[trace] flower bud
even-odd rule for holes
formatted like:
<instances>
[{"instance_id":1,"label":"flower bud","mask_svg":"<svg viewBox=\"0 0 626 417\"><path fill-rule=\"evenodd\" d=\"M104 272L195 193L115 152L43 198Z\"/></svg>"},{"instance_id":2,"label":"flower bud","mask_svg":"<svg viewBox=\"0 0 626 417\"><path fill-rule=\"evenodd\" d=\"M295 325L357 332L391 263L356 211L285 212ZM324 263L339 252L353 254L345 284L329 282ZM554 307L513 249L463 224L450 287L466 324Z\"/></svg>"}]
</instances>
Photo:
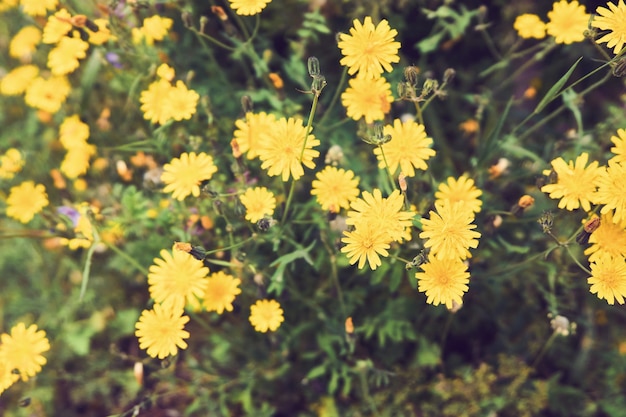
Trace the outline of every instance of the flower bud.
<instances>
[{"instance_id":1,"label":"flower bud","mask_svg":"<svg viewBox=\"0 0 626 417\"><path fill-rule=\"evenodd\" d=\"M307 63L308 72L310 76L314 78L319 76L321 73L319 61L316 57L309 57Z\"/></svg>"}]
</instances>

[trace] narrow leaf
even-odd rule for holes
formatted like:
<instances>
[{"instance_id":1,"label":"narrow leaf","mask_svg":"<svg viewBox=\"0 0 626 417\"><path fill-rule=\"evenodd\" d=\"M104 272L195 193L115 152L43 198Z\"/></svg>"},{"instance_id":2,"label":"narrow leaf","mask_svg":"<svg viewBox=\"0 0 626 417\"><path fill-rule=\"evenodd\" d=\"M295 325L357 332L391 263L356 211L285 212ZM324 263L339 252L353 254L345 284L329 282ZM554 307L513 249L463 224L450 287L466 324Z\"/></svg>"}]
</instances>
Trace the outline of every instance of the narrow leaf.
<instances>
[{"instance_id":1,"label":"narrow leaf","mask_svg":"<svg viewBox=\"0 0 626 417\"><path fill-rule=\"evenodd\" d=\"M582 59L581 56L570 68L550 89L545 96L537 106L533 113L536 114L540 112L544 107L558 96L560 91L563 87L575 69L578 64Z\"/></svg>"}]
</instances>

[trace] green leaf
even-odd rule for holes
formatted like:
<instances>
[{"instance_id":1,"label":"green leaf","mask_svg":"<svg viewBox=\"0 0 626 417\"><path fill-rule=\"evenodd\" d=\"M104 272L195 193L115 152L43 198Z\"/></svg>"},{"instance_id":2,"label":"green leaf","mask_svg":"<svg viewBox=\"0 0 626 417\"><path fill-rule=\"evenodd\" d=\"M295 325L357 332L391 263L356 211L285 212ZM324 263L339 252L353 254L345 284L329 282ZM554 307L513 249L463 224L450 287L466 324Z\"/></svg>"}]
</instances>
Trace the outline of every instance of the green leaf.
<instances>
[{"instance_id":1,"label":"green leaf","mask_svg":"<svg viewBox=\"0 0 626 417\"><path fill-rule=\"evenodd\" d=\"M581 56L570 68L550 89L547 93L546 96L542 99L533 112L535 114L539 113L543 108L558 96L560 91L567 81L575 69L578 64L582 59Z\"/></svg>"}]
</instances>

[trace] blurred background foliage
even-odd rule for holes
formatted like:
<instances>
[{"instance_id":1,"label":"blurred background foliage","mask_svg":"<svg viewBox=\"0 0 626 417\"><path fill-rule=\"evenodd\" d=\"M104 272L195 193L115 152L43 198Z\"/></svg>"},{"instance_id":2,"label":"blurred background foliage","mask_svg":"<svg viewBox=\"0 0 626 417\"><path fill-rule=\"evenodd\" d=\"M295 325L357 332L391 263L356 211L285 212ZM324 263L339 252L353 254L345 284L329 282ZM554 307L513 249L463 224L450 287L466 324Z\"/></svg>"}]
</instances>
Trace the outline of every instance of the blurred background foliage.
<instances>
[{"instance_id":1,"label":"blurred background foliage","mask_svg":"<svg viewBox=\"0 0 626 417\"><path fill-rule=\"evenodd\" d=\"M210 9L221 1L184 0L127 2L133 13L123 18L110 14L110 25L119 42L93 49L72 78L73 90L63 112L78 115L91 126L96 126L104 106L110 109L109 129L92 128L90 139L109 165L87 173L87 189L54 189L49 173L64 157L56 142L58 119L46 124L18 98L4 97L0 100L0 145L26 151L27 166L21 176L46 184L51 202L90 202L101 208L99 227L119 226L117 242L93 253L85 299L78 300L87 252L48 245L45 219L24 226L3 216L1 221L0 260L0 327L4 332L19 320L37 322L52 342L47 364L36 379L12 387L0 396L0 414L12 416L161 415L219 416L605 416L625 416L626 339L624 310L590 294L585 275L562 247L543 253L554 245L536 222L545 210L554 210L554 233L564 240L578 229L585 213L556 211L556 203L539 192L536 182L554 157L575 158L582 150L605 162L610 146L609 137L624 121L624 80L612 77L584 97L572 97L568 108L557 99L523 129L511 133L580 56L584 57L571 76L574 81L599 66L600 57L589 41L550 49L542 59L517 71L526 61L493 56L488 45L503 52L519 41L511 25L518 14L530 12L545 16L552 3L527 1L357 0L275 0L262 12L260 29L250 48L241 42L238 20L220 21ZM133 325L150 300L145 276L137 266L148 268L161 249L183 240L214 251L251 235L236 198L204 196L196 200L169 202L146 169L134 168L127 180L122 178L117 165L143 150L161 166L182 151L209 151L220 169L207 186L213 193L228 193L244 168L251 179L264 176L258 165L238 166L230 149L235 120L243 116L241 96L251 96L255 110L305 118L310 108L309 81L306 65L308 56L317 56L328 84L321 97L313 132L321 141L317 170L331 145L341 145L349 166L361 179L361 188L386 187L370 147L358 138L359 124L347 119L339 104L330 106L337 89L345 89L335 37L365 15L388 20L401 42L401 61L387 78L394 86L403 79L403 66L419 66L422 76L441 80L446 68L457 71L444 100L435 100L424 114L426 129L438 153L423 176L409 184L420 213L430 209L438 182L468 172L483 191L483 209L476 221L483 236L471 262L470 288L458 313L427 305L405 263L387 257L376 271L352 268L336 247L339 237L304 185L298 189L289 229L275 229L237 249L215 253L212 272L224 268L244 281L232 314L197 313L188 325L190 347L168 361L149 359L138 347ZM202 98L192 121L155 126L144 120L137 99L161 62L169 62ZM280 300L286 321L275 334L258 334L248 323L249 305L265 293ZM168 37L155 48L131 43L130 26L153 13L173 18L175 23ZM13 66L5 50L12 35L29 20L16 10L4 12L0 21L0 68L5 72ZM492 227L494 213L509 211L523 193L532 195L537 203L520 217L507 216L499 228ZM96 17L124 2L65 1L74 12ZM565 316L578 327L575 334L556 338L548 314ZM215 46L184 25L182 14L199 30L203 18L205 33L236 46L231 52ZM503 157L511 161L507 174L491 180L487 169ZM397 101L392 108L392 117L415 112L412 103ZM269 71L283 78L284 88L277 90L264 80ZM136 362L144 364L143 384L138 383L133 370ZM106 53L118 54L121 69L104 59ZM578 86L579 92L603 77L602 73ZM354 319L355 333L345 332L346 317ZM606 2L583 1L589 12ZM197 216L209 216L210 227L201 226ZM462 128L469 119L477 122L477 130ZM335 269L342 293L329 278ZM417 256L420 246L413 241L408 251ZM239 18L250 30L255 18ZM530 85L536 95L521 98ZM302 184L309 184L314 174L309 170ZM14 183L2 181L2 194ZM571 248L583 262L582 248Z\"/></svg>"}]
</instances>

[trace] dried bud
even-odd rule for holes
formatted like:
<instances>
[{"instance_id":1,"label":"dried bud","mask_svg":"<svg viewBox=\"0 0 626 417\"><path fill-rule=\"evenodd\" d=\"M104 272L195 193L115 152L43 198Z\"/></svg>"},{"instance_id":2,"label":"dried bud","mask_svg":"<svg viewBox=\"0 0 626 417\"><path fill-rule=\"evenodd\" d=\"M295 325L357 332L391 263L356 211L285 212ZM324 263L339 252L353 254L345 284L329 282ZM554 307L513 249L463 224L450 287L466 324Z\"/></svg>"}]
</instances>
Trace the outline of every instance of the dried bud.
<instances>
[{"instance_id":1,"label":"dried bud","mask_svg":"<svg viewBox=\"0 0 626 417\"><path fill-rule=\"evenodd\" d=\"M181 19L183 23L186 28L192 28L193 26L193 22L191 13L187 11L183 11L181 14Z\"/></svg>"},{"instance_id":2,"label":"dried bud","mask_svg":"<svg viewBox=\"0 0 626 417\"><path fill-rule=\"evenodd\" d=\"M332 145L328 150L325 157L325 163L333 166L337 166L343 162L344 155L342 149L339 145Z\"/></svg>"},{"instance_id":3,"label":"dried bud","mask_svg":"<svg viewBox=\"0 0 626 417\"><path fill-rule=\"evenodd\" d=\"M434 79L427 79L424 83L422 89L422 96L426 96L432 92L433 91L438 89L439 85L438 81Z\"/></svg>"},{"instance_id":4,"label":"dried bud","mask_svg":"<svg viewBox=\"0 0 626 417\"><path fill-rule=\"evenodd\" d=\"M201 16L200 19L200 27L199 31L202 33L204 33L206 26L209 22L209 19L205 16Z\"/></svg>"},{"instance_id":5,"label":"dried bud","mask_svg":"<svg viewBox=\"0 0 626 417\"><path fill-rule=\"evenodd\" d=\"M409 66L404 68L404 76L408 84L415 86L417 84L418 78L420 71L419 67L415 66Z\"/></svg>"},{"instance_id":6,"label":"dried bud","mask_svg":"<svg viewBox=\"0 0 626 417\"><path fill-rule=\"evenodd\" d=\"M583 229L576 237L576 242L580 245L584 245L588 244L589 239L592 233L600 227L601 223L601 219L598 217L594 217L588 221L584 224Z\"/></svg>"},{"instance_id":7,"label":"dried bud","mask_svg":"<svg viewBox=\"0 0 626 417\"><path fill-rule=\"evenodd\" d=\"M401 171L398 177L398 179L399 187L404 194L407 190L407 186L406 175L404 175Z\"/></svg>"},{"instance_id":8,"label":"dried bud","mask_svg":"<svg viewBox=\"0 0 626 417\"><path fill-rule=\"evenodd\" d=\"M316 57L309 57L307 63L308 72L310 76L314 78L319 76L321 73L319 61Z\"/></svg>"},{"instance_id":9,"label":"dried bud","mask_svg":"<svg viewBox=\"0 0 626 417\"><path fill-rule=\"evenodd\" d=\"M135 379L139 385L143 385L144 372L143 367L143 363L141 362L135 362L133 370L133 374L135 378Z\"/></svg>"},{"instance_id":10,"label":"dried bud","mask_svg":"<svg viewBox=\"0 0 626 417\"><path fill-rule=\"evenodd\" d=\"M621 77L625 75L626 73L626 58L620 58L613 66L612 68L612 72L613 76L617 77Z\"/></svg>"},{"instance_id":11,"label":"dried bud","mask_svg":"<svg viewBox=\"0 0 626 417\"><path fill-rule=\"evenodd\" d=\"M575 332L576 328L577 327L575 323L571 323L567 317L560 315L558 315L551 319L550 324L555 334L558 334L562 336L567 336L571 333Z\"/></svg>"},{"instance_id":12,"label":"dried bud","mask_svg":"<svg viewBox=\"0 0 626 417\"><path fill-rule=\"evenodd\" d=\"M541 225L543 233L547 233L550 232L553 226L554 219L552 213L546 210L538 220L538 223Z\"/></svg>"},{"instance_id":13,"label":"dried bud","mask_svg":"<svg viewBox=\"0 0 626 417\"><path fill-rule=\"evenodd\" d=\"M241 99L241 105L243 110L246 114L253 111L253 102L250 96L244 95Z\"/></svg>"},{"instance_id":14,"label":"dried bud","mask_svg":"<svg viewBox=\"0 0 626 417\"><path fill-rule=\"evenodd\" d=\"M446 83L450 82L454 78L456 73L454 69L450 68L449 68L445 70L443 77L443 82Z\"/></svg>"},{"instance_id":15,"label":"dried bud","mask_svg":"<svg viewBox=\"0 0 626 417\"><path fill-rule=\"evenodd\" d=\"M211 9L212 13L216 15L219 19L223 21L227 21L228 20L228 16L225 12L223 8L219 6L212 6Z\"/></svg>"}]
</instances>

